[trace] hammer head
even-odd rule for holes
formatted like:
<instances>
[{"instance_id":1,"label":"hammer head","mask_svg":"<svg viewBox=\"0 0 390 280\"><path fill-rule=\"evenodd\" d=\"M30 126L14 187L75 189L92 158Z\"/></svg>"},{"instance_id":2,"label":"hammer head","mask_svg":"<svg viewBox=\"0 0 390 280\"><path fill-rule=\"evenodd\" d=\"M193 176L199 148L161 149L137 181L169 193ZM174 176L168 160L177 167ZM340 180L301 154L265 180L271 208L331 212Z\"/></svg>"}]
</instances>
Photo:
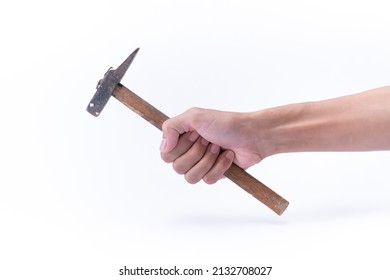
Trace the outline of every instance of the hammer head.
<instances>
[{"instance_id":1,"label":"hammer head","mask_svg":"<svg viewBox=\"0 0 390 280\"><path fill-rule=\"evenodd\" d=\"M120 82L127 70L131 64L139 49L139 48L132 52L128 58L115 70L111 68L107 71L103 78L99 81L97 86L97 90L95 94L89 103L87 107L87 111L96 117L99 116L101 112L107 103L111 96L115 88Z\"/></svg>"}]
</instances>

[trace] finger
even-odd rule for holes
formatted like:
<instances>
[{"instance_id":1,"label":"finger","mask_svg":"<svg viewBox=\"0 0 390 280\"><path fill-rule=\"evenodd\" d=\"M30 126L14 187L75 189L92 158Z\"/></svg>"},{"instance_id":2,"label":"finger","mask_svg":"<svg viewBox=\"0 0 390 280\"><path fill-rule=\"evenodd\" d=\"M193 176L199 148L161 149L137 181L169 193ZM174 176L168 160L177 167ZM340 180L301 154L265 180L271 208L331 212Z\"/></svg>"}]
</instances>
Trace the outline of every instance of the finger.
<instances>
[{"instance_id":1,"label":"finger","mask_svg":"<svg viewBox=\"0 0 390 280\"><path fill-rule=\"evenodd\" d=\"M188 151L195 142L199 137L199 134L196 132L188 132L181 135L174 149L167 153L161 152L161 157L165 162L169 163L174 162L177 158L181 156Z\"/></svg>"},{"instance_id":2,"label":"finger","mask_svg":"<svg viewBox=\"0 0 390 280\"><path fill-rule=\"evenodd\" d=\"M184 174L186 173L198 163L202 158L206 151L207 147L210 143L208 141L201 137L199 137L197 141L191 146L191 148L179 157L173 162L173 167L176 172L180 174Z\"/></svg>"},{"instance_id":3,"label":"finger","mask_svg":"<svg viewBox=\"0 0 390 280\"><path fill-rule=\"evenodd\" d=\"M191 108L182 114L170 119L166 120L162 125L163 137L160 147L160 151L164 153L168 153L175 148L179 139L182 134L188 132L197 130L195 125L196 121L202 113L201 109Z\"/></svg>"},{"instance_id":4,"label":"finger","mask_svg":"<svg viewBox=\"0 0 390 280\"><path fill-rule=\"evenodd\" d=\"M225 151L219 155L215 163L208 173L203 177L203 181L208 184L212 184L216 183L219 179L223 178L224 174L230 167L233 162L234 158L234 154L231 150L227 150Z\"/></svg>"},{"instance_id":5,"label":"finger","mask_svg":"<svg viewBox=\"0 0 390 280\"><path fill-rule=\"evenodd\" d=\"M190 169L185 175L185 177L186 181L192 184L194 184L198 182L208 173L215 163L218 157L220 151L220 147L219 146L214 144L210 144L207 149L204 155L197 164Z\"/></svg>"}]
</instances>

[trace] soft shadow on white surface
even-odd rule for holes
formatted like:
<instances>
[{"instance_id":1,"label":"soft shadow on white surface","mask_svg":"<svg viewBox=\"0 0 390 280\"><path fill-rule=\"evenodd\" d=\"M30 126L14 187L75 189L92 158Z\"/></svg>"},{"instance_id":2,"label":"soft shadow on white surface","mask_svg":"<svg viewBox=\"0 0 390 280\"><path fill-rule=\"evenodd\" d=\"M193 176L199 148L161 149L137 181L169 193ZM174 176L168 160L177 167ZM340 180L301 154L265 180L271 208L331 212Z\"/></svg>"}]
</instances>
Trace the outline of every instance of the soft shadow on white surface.
<instances>
[{"instance_id":1,"label":"soft shadow on white surface","mask_svg":"<svg viewBox=\"0 0 390 280\"><path fill-rule=\"evenodd\" d=\"M288 223L284 218L278 217L272 218L267 215L263 215L259 214L258 216L254 215L230 216L229 214L223 215L220 214L218 215L211 213L209 214L201 214L183 215L172 219L171 223L176 226L193 227L203 227L207 228L214 227L218 228L221 227L233 227L266 225L267 226L278 226L287 225Z\"/></svg>"},{"instance_id":2,"label":"soft shadow on white surface","mask_svg":"<svg viewBox=\"0 0 390 280\"><path fill-rule=\"evenodd\" d=\"M383 216L387 216L390 218L390 205L385 205L381 202L382 205L374 205L370 204L364 205L337 205L333 204L326 208L311 208L304 211L301 209L293 213L289 218L289 223L294 224L294 223L299 224L313 224L330 223L335 222L352 220L365 219L371 217Z\"/></svg>"},{"instance_id":3,"label":"soft shadow on white surface","mask_svg":"<svg viewBox=\"0 0 390 280\"><path fill-rule=\"evenodd\" d=\"M311 225L318 225L332 223L336 223L343 221L365 219L370 217L385 216L390 216L390 205L384 205L381 201L381 205L375 205L371 204L363 205L359 204L340 205L342 204L325 205L321 208L315 206L306 208L294 209L287 209L285 213L280 217L275 214L266 210L260 211L256 214L250 213L238 215L231 215L231 213L222 214L220 213L186 213L178 216L166 217L166 222L171 225L177 227L223 228L240 227L283 226L304 224Z\"/></svg>"}]
</instances>

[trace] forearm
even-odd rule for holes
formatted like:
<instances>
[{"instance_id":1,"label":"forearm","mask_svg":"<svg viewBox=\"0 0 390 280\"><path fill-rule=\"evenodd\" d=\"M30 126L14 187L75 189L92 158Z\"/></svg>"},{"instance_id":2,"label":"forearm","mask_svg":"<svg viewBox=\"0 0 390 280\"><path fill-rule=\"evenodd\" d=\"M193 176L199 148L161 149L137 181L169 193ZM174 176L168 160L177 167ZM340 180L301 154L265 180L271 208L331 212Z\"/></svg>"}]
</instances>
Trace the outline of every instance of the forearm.
<instances>
[{"instance_id":1,"label":"forearm","mask_svg":"<svg viewBox=\"0 0 390 280\"><path fill-rule=\"evenodd\" d=\"M383 87L361 93L317 102L310 102L290 105L263 110L251 114L255 131L257 131L256 138L257 145L264 157L279 153L319 151L358 151L381 150L390 150L390 87Z\"/></svg>"}]
</instances>

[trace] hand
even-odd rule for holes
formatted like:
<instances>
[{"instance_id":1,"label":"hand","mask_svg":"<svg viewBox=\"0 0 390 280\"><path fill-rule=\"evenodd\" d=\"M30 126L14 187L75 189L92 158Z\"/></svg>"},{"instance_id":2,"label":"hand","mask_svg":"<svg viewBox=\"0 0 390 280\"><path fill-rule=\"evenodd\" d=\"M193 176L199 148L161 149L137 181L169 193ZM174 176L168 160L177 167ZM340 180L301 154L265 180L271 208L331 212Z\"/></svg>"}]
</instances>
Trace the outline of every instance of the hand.
<instances>
[{"instance_id":1,"label":"hand","mask_svg":"<svg viewBox=\"0 0 390 280\"><path fill-rule=\"evenodd\" d=\"M320 151L357 151L390 150L390 85L356 94L320 101L291 104L249 113L236 113L194 108L189 110L183 114L168 120L163 125L163 140L161 146L161 157L167 162L173 162L173 167L178 173L183 174L188 182L195 183L202 179L207 183L214 183L219 180L234 161L239 166L245 169L269 156L280 153Z\"/></svg>"},{"instance_id":2,"label":"hand","mask_svg":"<svg viewBox=\"0 0 390 280\"><path fill-rule=\"evenodd\" d=\"M196 108L193 108L178 116L168 120L163 125L163 138L160 149L162 159L168 163L173 163L173 167L176 172L180 174L185 174L185 179L190 183L196 183L202 179L209 184L217 182L229 168L233 161L238 165L245 169L252 165L261 161L264 157L260 155L256 143L256 139L249 113L236 113Z\"/></svg>"}]
</instances>

